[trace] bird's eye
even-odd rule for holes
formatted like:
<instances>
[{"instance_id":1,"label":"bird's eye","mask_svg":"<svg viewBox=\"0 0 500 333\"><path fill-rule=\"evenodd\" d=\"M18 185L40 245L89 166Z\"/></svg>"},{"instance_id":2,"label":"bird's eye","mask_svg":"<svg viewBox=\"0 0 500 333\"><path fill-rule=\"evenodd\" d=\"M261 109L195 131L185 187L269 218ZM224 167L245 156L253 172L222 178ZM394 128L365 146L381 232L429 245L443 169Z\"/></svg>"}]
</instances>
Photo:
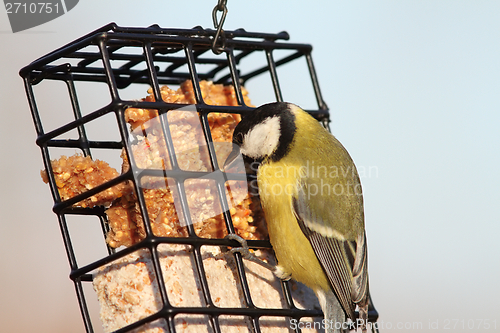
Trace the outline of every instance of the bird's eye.
<instances>
[{"instance_id":1,"label":"bird's eye","mask_svg":"<svg viewBox=\"0 0 500 333\"><path fill-rule=\"evenodd\" d=\"M240 132L239 131L233 139L234 142L239 143L241 144L243 141L243 133Z\"/></svg>"}]
</instances>

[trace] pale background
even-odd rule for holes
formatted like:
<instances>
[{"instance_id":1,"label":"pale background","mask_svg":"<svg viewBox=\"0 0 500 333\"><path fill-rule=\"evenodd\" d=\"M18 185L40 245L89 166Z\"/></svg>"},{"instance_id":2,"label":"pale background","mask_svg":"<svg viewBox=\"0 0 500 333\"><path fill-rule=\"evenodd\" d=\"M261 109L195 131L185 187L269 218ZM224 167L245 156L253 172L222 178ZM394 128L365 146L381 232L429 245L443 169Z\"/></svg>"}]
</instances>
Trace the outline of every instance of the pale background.
<instances>
[{"instance_id":1,"label":"pale background","mask_svg":"<svg viewBox=\"0 0 500 333\"><path fill-rule=\"evenodd\" d=\"M332 130L348 149L359 168L371 168L372 172L362 175L366 206L371 292L385 326L383 331L434 332L438 330L494 332L483 324L488 322L499 330L498 300L500 295L500 211L499 207L500 163L500 2L496 1L248 1L229 0L225 29L244 28L248 31L272 32L289 31L292 41L313 44L313 55L323 94L332 112ZM2 115L1 150L0 297L0 331L5 332L84 332L72 283L68 277L69 269L48 186L40 181L41 155L35 143L35 132L18 69L41 56L113 20L122 26L146 26L156 23L165 27L212 27L211 12L217 1L152 1L82 0L72 11L53 21L17 34L11 33L5 10L0 9L0 111Z\"/></svg>"}]
</instances>

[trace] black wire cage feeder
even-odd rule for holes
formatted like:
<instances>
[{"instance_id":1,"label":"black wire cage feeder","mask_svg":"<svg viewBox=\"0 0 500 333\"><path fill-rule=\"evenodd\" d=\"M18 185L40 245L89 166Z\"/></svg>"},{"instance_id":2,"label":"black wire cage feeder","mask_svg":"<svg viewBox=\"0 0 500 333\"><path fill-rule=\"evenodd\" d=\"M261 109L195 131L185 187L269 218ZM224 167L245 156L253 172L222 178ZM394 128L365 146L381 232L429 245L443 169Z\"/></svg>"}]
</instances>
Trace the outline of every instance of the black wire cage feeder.
<instances>
[{"instance_id":1,"label":"black wire cage feeder","mask_svg":"<svg viewBox=\"0 0 500 333\"><path fill-rule=\"evenodd\" d=\"M327 127L329 120L329 111L322 97L311 55L312 45L288 43L288 33L251 33L242 29L222 32L198 27L191 29L165 29L156 25L145 28L127 28L111 23L40 58L21 70L37 134L36 143L41 149L46 175L54 201L53 210L57 215L85 328L87 332L101 331L100 325L89 307L95 297L92 286L109 306L109 314L101 314L101 320L121 323L103 324L106 332L228 332L236 331L259 332L273 331L274 325L282 330L300 332L306 323L322 320L322 312L318 306L298 306L294 292L306 293L292 282L277 280L276 294L260 293L252 286L256 276L240 254L228 252L228 248L240 246L235 240L225 239L224 235L238 233L238 219L243 215L233 214L237 207L228 193L228 182L248 182L245 173L230 173L221 171L218 143L213 127L213 116L233 120L254 110L246 98L246 89L254 96L261 88L250 89L253 81L268 83L256 85L271 93L268 102L283 101L281 74L288 75L283 69L296 62L303 66L306 78L293 84L298 90L289 99L300 96L305 89L313 93L307 111ZM85 191L66 198L60 194L69 175L65 175L63 165L50 162L64 155L72 155L77 151L77 161L84 164L111 155L124 164L122 172L96 185L85 184ZM197 221L208 218L193 210L203 210L196 194L201 187L219 207L221 237L204 237L196 227ZM135 226L113 230L110 211L116 202L104 204L95 198L109 191L116 194L115 201L133 198L135 202L126 207L136 211ZM173 205L182 233L172 236L157 231L162 212L153 211L150 194L156 188L163 190L162 200ZM205 159L205 168L186 167L181 160L193 152L180 152L176 140L196 144L195 155ZM190 87L183 97L191 100L187 114L197 116L179 120L172 115L187 105L165 97L165 91L183 90L187 83ZM154 111L154 124L141 123L132 130L130 110ZM133 242L119 248L109 240L111 232L116 236L126 231L139 233L143 233ZM143 283L126 281L127 288L118 286L118 275L127 270L144 271ZM206 86L221 90L232 99L232 103L217 103L208 101ZM255 250L271 249L270 242L264 239L248 239L248 246ZM145 301L146 294L150 295L154 306L137 317L135 306ZM77 236L81 225L96 227L98 231L93 238ZM79 255L98 248L104 249L100 258L80 259ZM196 302L188 304L186 294L175 293L192 285ZM222 271L213 271L208 262L219 263L229 255L231 263L224 262ZM224 296L224 284L218 285L228 278L235 291L229 296ZM87 167L79 173L79 180L94 174L95 167ZM144 165L142 157L145 153L150 161L158 156L162 163ZM265 297L276 298L278 305L260 305ZM222 249L220 254L207 255L204 249L209 247ZM369 312L370 321L375 322L379 314L372 308ZM176 253L187 261L172 264ZM154 143L163 148L163 153L152 151ZM185 274L177 272L175 265L184 265ZM97 275L107 285L97 285ZM181 252L175 252L171 246L182 247ZM290 326L291 320L304 325ZM193 188L193 179L201 182ZM149 98L142 97L149 88ZM114 192L120 185L123 193ZM235 299L225 302L224 297Z\"/></svg>"}]
</instances>

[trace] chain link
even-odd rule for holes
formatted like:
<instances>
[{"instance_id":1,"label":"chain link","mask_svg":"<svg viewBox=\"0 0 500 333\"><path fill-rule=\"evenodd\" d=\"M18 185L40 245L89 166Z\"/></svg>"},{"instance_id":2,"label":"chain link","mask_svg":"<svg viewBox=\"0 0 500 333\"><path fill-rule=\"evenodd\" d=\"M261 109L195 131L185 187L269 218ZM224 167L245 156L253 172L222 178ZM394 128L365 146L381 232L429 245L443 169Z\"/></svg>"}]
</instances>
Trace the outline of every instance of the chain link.
<instances>
[{"instance_id":1,"label":"chain link","mask_svg":"<svg viewBox=\"0 0 500 333\"><path fill-rule=\"evenodd\" d=\"M228 11L226 4L227 4L227 0L218 0L218 4L213 8L212 17L215 30L216 28L216 33L213 40L212 45L212 51L216 54L221 54L225 47L225 40L226 42L224 31L222 28ZM217 16L217 12L222 12L222 15L220 21L218 21ZM221 41L221 45L219 48L217 45L220 36Z\"/></svg>"}]
</instances>

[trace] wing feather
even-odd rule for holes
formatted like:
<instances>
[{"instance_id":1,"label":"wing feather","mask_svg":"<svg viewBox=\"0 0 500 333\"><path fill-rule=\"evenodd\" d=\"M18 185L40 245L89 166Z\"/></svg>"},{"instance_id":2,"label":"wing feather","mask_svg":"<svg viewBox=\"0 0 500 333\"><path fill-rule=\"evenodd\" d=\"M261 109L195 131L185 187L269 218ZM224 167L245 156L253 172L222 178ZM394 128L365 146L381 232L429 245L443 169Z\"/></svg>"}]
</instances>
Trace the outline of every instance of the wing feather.
<instances>
[{"instance_id":1,"label":"wing feather","mask_svg":"<svg viewBox=\"0 0 500 333\"><path fill-rule=\"evenodd\" d=\"M325 230L332 225L322 219L321 215L313 211L308 204L303 187L299 187L298 193L297 197L293 196L292 201L293 210L302 231L311 244L318 259L323 269L329 280L334 292L347 315L351 320L355 320L354 313L356 303L366 299L368 278L367 277L366 243L364 233L354 241L335 238L336 232ZM310 226L315 226L313 230Z\"/></svg>"}]
</instances>

